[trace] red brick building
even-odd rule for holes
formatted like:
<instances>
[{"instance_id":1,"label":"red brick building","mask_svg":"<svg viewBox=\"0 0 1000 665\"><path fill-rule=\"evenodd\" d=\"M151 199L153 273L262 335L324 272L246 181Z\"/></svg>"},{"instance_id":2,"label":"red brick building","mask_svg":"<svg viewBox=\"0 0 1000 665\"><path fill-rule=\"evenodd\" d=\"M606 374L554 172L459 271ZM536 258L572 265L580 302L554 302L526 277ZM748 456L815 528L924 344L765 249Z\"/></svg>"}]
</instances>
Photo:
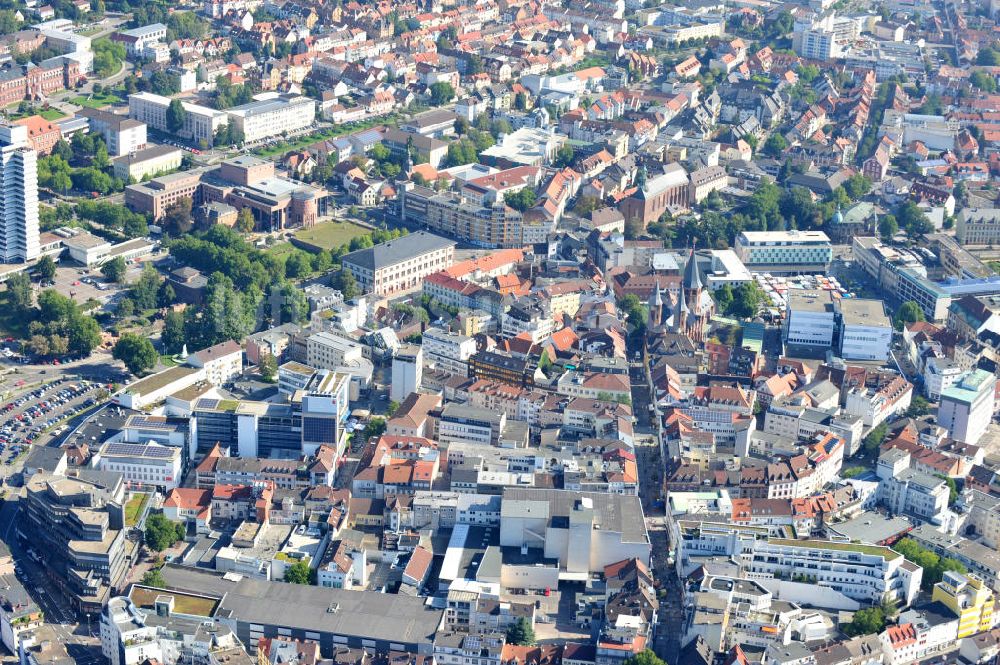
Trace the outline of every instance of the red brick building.
<instances>
[{"instance_id":1,"label":"red brick building","mask_svg":"<svg viewBox=\"0 0 1000 665\"><path fill-rule=\"evenodd\" d=\"M17 121L15 124L27 126L28 128L29 141L34 149L42 156L50 154L55 144L60 140L62 135L58 126L38 115L34 115Z\"/></svg>"},{"instance_id":2,"label":"red brick building","mask_svg":"<svg viewBox=\"0 0 1000 665\"><path fill-rule=\"evenodd\" d=\"M0 71L0 105L5 106L25 100L42 100L50 93L72 88L84 78L79 69L79 63L60 57L44 61L38 65L30 65L7 64Z\"/></svg>"}]
</instances>

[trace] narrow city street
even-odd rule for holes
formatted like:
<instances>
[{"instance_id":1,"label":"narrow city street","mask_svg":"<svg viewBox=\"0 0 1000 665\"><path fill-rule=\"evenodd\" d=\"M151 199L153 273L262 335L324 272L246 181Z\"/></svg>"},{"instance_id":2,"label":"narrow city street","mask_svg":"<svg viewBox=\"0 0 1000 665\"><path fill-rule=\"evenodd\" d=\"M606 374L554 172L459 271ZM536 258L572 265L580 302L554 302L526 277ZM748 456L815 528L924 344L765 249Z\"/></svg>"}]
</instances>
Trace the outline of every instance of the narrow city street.
<instances>
[{"instance_id":1,"label":"narrow city street","mask_svg":"<svg viewBox=\"0 0 1000 665\"><path fill-rule=\"evenodd\" d=\"M92 617L80 624L69 610L70 603L47 577L43 568L31 560L17 533L17 526L20 503L17 495L13 494L6 499L0 509L0 536L9 548L21 572L18 577L22 584L42 611L47 622L59 638L67 647L69 653L79 665L96 665L105 661L100 651L99 634L99 617ZM4 658L2 662L8 662L10 658Z\"/></svg>"},{"instance_id":2,"label":"narrow city street","mask_svg":"<svg viewBox=\"0 0 1000 665\"><path fill-rule=\"evenodd\" d=\"M633 363L630 372L633 411L635 418L635 450L641 497L652 554L652 574L659 585L658 592L660 606L657 629L652 647L658 656L670 663L675 663L679 648L678 637L683 619L683 611L679 585L673 569L669 564L669 537L665 515L665 497L663 488L665 468L658 439L658 425L652 417L650 385L646 367L640 363Z\"/></svg>"}]
</instances>

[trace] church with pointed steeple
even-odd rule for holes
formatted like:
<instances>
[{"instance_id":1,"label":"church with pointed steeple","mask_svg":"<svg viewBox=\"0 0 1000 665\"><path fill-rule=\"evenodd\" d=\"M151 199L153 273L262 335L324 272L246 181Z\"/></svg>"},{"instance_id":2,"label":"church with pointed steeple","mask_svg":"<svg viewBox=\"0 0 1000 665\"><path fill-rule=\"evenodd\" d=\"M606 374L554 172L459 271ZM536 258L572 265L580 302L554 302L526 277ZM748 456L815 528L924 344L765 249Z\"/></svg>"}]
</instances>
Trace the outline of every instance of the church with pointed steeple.
<instances>
[{"instance_id":1,"label":"church with pointed steeple","mask_svg":"<svg viewBox=\"0 0 1000 665\"><path fill-rule=\"evenodd\" d=\"M693 341L699 342L704 340L715 312L715 303L708 289L705 288L698 267L694 248L692 248L686 264L681 284L670 322L670 330L675 333L684 334Z\"/></svg>"}]
</instances>

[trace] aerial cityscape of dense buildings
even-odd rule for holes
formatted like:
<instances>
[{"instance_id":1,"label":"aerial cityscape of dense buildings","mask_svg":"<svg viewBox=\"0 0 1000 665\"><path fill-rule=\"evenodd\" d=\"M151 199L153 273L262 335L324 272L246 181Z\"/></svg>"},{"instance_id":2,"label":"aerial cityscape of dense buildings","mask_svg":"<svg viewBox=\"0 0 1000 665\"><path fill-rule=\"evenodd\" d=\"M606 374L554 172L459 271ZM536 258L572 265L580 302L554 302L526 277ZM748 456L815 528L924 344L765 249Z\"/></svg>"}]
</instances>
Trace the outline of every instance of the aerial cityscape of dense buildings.
<instances>
[{"instance_id":1,"label":"aerial cityscape of dense buildings","mask_svg":"<svg viewBox=\"0 0 1000 665\"><path fill-rule=\"evenodd\" d=\"M922 1L431 0L427 3L299 0L29 1L0 6L0 635L6 663L48 665L991 665L1000 659L1000 90L1000 2Z\"/></svg>"}]
</instances>

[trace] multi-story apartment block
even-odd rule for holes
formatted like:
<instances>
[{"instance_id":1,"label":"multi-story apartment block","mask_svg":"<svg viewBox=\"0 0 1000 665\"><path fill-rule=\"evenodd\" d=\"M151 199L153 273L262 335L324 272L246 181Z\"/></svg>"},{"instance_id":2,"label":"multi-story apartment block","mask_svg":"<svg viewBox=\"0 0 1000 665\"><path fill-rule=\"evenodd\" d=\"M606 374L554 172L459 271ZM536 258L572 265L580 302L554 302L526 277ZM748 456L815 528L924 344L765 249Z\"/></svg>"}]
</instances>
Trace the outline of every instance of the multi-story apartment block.
<instances>
[{"instance_id":1,"label":"multi-story apartment block","mask_svg":"<svg viewBox=\"0 0 1000 665\"><path fill-rule=\"evenodd\" d=\"M180 136L199 142L204 141L208 146L212 146L216 132L219 128L228 124L229 118L226 112L182 101L184 109L184 126L176 132ZM166 113L171 101L170 98L147 92L139 92L129 96L129 117L142 122L149 126L164 132L170 131L166 118Z\"/></svg>"},{"instance_id":2,"label":"multi-story apartment block","mask_svg":"<svg viewBox=\"0 0 1000 665\"><path fill-rule=\"evenodd\" d=\"M201 398L192 407L194 445L200 452L208 452L217 444L244 457L298 459L304 455L315 455L322 445L330 446L339 453L344 423L349 415L348 396L350 381L348 375L320 370L301 392L295 393L290 404Z\"/></svg>"},{"instance_id":3,"label":"multi-story apartment block","mask_svg":"<svg viewBox=\"0 0 1000 665\"><path fill-rule=\"evenodd\" d=\"M438 439L442 444L447 444L453 441L482 443L487 445L496 443L506 423L506 414L460 404L447 404L442 410L438 423Z\"/></svg>"},{"instance_id":4,"label":"multi-story apartment block","mask_svg":"<svg viewBox=\"0 0 1000 665\"><path fill-rule=\"evenodd\" d=\"M240 129L246 142L252 143L307 128L314 123L316 105L315 101L307 97L295 95L275 95L226 110L229 124Z\"/></svg>"},{"instance_id":5,"label":"multi-story apartment block","mask_svg":"<svg viewBox=\"0 0 1000 665\"><path fill-rule=\"evenodd\" d=\"M795 290L788 293L787 313L784 332L786 344L792 347L819 349L832 349L836 328L834 302L830 291Z\"/></svg>"},{"instance_id":6,"label":"multi-story apartment block","mask_svg":"<svg viewBox=\"0 0 1000 665\"><path fill-rule=\"evenodd\" d=\"M750 270L777 273L826 272L832 259L832 246L828 236L820 231L794 231L759 232L745 231L740 233L736 240L736 251L739 258Z\"/></svg>"},{"instance_id":7,"label":"multi-story apartment block","mask_svg":"<svg viewBox=\"0 0 1000 665\"><path fill-rule=\"evenodd\" d=\"M495 248L520 247L523 243L521 213L509 208L501 199L490 205L482 205L459 194L449 193L439 193L429 188L405 183L400 192L400 213L403 220L419 224L431 230L480 247Z\"/></svg>"},{"instance_id":8,"label":"multi-story apartment block","mask_svg":"<svg viewBox=\"0 0 1000 665\"><path fill-rule=\"evenodd\" d=\"M964 246L973 245L993 245L1000 244L1000 208L964 208L959 211L955 228L957 241Z\"/></svg>"},{"instance_id":9,"label":"multi-story apartment block","mask_svg":"<svg viewBox=\"0 0 1000 665\"><path fill-rule=\"evenodd\" d=\"M153 442L147 443L105 443L95 456L94 463L100 470L120 473L127 482L137 485L154 487L166 492L178 486L182 479L183 456L181 448L161 445Z\"/></svg>"},{"instance_id":10,"label":"multi-story apartment block","mask_svg":"<svg viewBox=\"0 0 1000 665\"><path fill-rule=\"evenodd\" d=\"M771 539L757 540L743 556L743 571L748 578L779 577L790 579L795 575L804 576L814 584L862 602L876 604L889 600L905 605L912 602L919 591L923 569L905 560L903 556L886 547L814 540Z\"/></svg>"},{"instance_id":11,"label":"multi-story apartment block","mask_svg":"<svg viewBox=\"0 0 1000 665\"><path fill-rule=\"evenodd\" d=\"M467 376L468 370L468 360L477 350L476 338L455 333L439 328L428 328L422 335L423 360L425 365Z\"/></svg>"},{"instance_id":12,"label":"multi-story apartment block","mask_svg":"<svg viewBox=\"0 0 1000 665\"><path fill-rule=\"evenodd\" d=\"M961 639L977 633L991 630L995 624L994 614L995 594L980 579L953 571L946 571L941 582L934 585L931 600L941 602L959 617L958 638Z\"/></svg>"},{"instance_id":13,"label":"multi-story apartment block","mask_svg":"<svg viewBox=\"0 0 1000 665\"><path fill-rule=\"evenodd\" d=\"M891 322L885 312L884 304L881 300L853 299L841 299L837 306L839 325L839 347L841 357L848 360L884 361L888 358L893 330Z\"/></svg>"},{"instance_id":14,"label":"multi-story apartment block","mask_svg":"<svg viewBox=\"0 0 1000 665\"><path fill-rule=\"evenodd\" d=\"M419 287L424 277L448 267L454 262L455 242L424 231L418 232L371 247L346 254L342 260L342 266L351 272L363 291L382 296L390 295Z\"/></svg>"},{"instance_id":15,"label":"multi-story apartment block","mask_svg":"<svg viewBox=\"0 0 1000 665\"><path fill-rule=\"evenodd\" d=\"M392 360L390 398L396 401L402 401L411 393L416 392L420 389L423 367L423 353L421 345L405 344L397 350Z\"/></svg>"},{"instance_id":16,"label":"multi-story apartment block","mask_svg":"<svg viewBox=\"0 0 1000 665\"><path fill-rule=\"evenodd\" d=\"M125 115L95 109L83 108L76 115L87 118L90 131L103 137L110 155L114 157L131 154L145 148L147 144L147 127L145 123Z\"/></svg>"},{"instance_id":17,"label":"multi-story apartment block","mask_svg":"<svg viewBox=\"0 0 1000 665\"><path fill-rule=\"evenodd\" d=\"M938 411L938 423L948 430L950 436L958 441L975 445L985 433L994 413L997 380L994 374L980 369L976 369L966 373L948 388L942 391Z\"/></svg>"},{"instance_id":18,"label":"multi-story apartment block","mask_svg":"<svg viewBox=\"0 0 1000 665\"><path fill-rule=\"evenodd\" d=\"M510 353L499 351L481 351L469 357L469 378L476 379L488 379L516 386L532 386L535 382L535 366L530 360Z\"/></svg>"},{"instance_id":19,"label":"multi-story apartment block","mask_svg":"<svg viewBox=\"0 0 1000 665\"><path fill-rule=\"evenodd\" d=\"M162 145L153 145L129 154L125 154L112 160L115 177L119 178L125 181L132 180L138 182L154 176L179 169L183 162L183 150L174 146Z\"/></svg>"},{"instance_id":20,"label":"multi-story apartment block","mask_svg":"<svg viewBox=\"0 0 1000 665\"><path fill-rule=\"evenodd\" d=\"M39 257L40 252L37 171L37 152L30 147L28 126L6 124L0 126L0 260L6 263L27 262Z\"/></svg>"},{"instance_id":21,"label":"multi-story apartment block","mask_svg":"<svg viewBox=\"0 0 1000 665\"><path fill-rule=\"evenodd\" d=\"M27 481L21 519L21 532L31 535L31 546L43 559L46 572L72 601L72 611L82 614L98 615L111 596L121 589L129 564L125 549L124 483L121 475L114 473L91 472L70 478L40 470Z\"/></svg>"},{"instance_id":22,"label":"multi-story apartment block","mask_svg":"<svg viewBox=\"0 0 1000 665\"><path fill-rule=\"evenodd\" d=\"M360 361L363 356L363 349L361 345L351 339L327 332L320 332L309 336L306 341L307 365L312 368L325 369L334 369L352 364Z\"/></svg>"},{"instance_id":23,"label":"multi-story apartment block","mask_svg":"<svg viewBox=\"0 0 1000 665\"><path fill-rule=\"evenodd\" d=\"M204 369L206 379L215 386L224 386L241 374L243 367L242 360L243 352L239 344L231 340L229 340L194 353L187 358L188 365Z\"/></svg>"},{"instance_id":24,"label":"multi-story apartment block","mask_svg":"<svg viewBox=\"0 0 1000 665\"><path fill-rule=\"evenodd\" d=\"M142 55L146 48L167 39L167 26L161 23L154 23L148 25L115 33L111 36L111 40L119 42L125 45L128 55L134 58Z\"/></svg>"}]
</instances>

